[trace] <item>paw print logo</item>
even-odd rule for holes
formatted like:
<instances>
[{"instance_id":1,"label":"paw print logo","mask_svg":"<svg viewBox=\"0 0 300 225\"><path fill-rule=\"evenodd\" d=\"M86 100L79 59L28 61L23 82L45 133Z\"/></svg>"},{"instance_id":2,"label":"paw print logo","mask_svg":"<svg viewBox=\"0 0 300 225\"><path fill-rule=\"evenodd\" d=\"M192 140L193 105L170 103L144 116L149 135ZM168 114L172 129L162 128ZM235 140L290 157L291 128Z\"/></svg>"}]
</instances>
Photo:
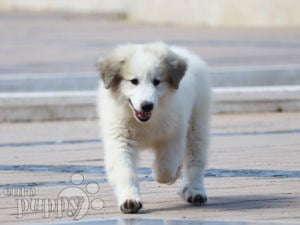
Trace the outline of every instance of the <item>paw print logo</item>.
<instances>
[{"instance_id":1,"label":"paw print logo","mask_svg":"<svg viewBox=\"0 0 300 225\"><path fill-rule=\"evenodd\" d=\"M70 180L74 186L64 188L63 190L58 193L58 198L60 209L58 207L58 213L56 217L61 218L65 215L71 217L75 220L78 220L84 217L87 213L89 209L98 210L103 209L104 204L101 198L93 198L91 201L90 197L98 193L100 189L98 184L95 182L91 182L86 184L84 189L79 187L78 185L82 185L84 182L84 178L82 174L77 173L72 175Z\"/></svg>"}]
</instances>

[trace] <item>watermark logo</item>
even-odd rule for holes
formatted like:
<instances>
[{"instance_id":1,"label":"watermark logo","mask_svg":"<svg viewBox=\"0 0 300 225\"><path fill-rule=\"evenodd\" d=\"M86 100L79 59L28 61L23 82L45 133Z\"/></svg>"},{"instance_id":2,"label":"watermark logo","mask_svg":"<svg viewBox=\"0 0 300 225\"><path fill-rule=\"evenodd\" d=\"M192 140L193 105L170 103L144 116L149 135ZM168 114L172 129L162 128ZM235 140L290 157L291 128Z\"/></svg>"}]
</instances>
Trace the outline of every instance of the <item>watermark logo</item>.
<instances>
[{"instance_id":1,"label":"watermark logo","mask_svg":"<svg viewBox=\"0 0 300 225\"><path fill-rule=\"evenodd\" d=\"M82 218L87 214L90 209L98 211L104 208L104 204L101 198L93 197L99 192L100 188L98 184L94 182L87 183L84 188L78 187L84 183L84 178L82 174L77 173L72 175L70 180L73 185L65 188L59 192L55 198L38 198L36 195L36 190L33 188L8 188L4 190L4 194L7 196L15 197L17 204L17 218L23 218L25 213L43 213L43 218L48 218L54 214L56 218L70 217L77 221Z\"/></svg>"}]
</instances>

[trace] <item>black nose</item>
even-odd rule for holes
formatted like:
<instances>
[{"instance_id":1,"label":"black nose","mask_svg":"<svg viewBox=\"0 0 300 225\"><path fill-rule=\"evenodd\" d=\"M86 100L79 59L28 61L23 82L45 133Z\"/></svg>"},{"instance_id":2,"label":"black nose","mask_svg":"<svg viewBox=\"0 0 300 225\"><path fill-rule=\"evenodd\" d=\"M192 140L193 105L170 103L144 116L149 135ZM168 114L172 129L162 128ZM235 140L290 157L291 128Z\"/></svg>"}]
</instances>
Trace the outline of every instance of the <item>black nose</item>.
<instances>
[{"instance_id":1,"label":"black nose","mask_svg":"<svg viewBox=\"0 0 300 225\"><path fill-rule=\"evenodd\" d=\"M145 112L151 112L152 111L154 106L153 103L149 102L142 102L141 107L144 113Z\"/></svg>"}]
</instances>

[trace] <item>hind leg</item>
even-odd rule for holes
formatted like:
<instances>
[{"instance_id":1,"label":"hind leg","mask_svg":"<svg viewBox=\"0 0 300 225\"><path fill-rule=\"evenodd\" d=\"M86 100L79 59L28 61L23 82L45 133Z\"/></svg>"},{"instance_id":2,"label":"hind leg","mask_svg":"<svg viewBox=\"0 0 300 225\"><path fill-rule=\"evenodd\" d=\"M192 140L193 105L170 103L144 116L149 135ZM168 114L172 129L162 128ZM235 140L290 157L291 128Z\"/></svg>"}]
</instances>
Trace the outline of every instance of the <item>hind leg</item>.
<instances>
[{"instance_id":1,"label":"hind leg","mask_svg":"<svg viewBox=\"0 0 300 225\"><path fill-rule=\"evenodd\" d=\"M169 142L160 145L156 147L155 152L155 158L152 169L153 171L153 177L156 181L160 183L171 184L175 182L180 175L182 165L183 151L184 153L185 143L185 138L177 138L179 139L169 141Z\"/></svg>"},{"instance_id":2,"label":"hind leg","mask_svg":"<svg viewBox=\"0 0 300 225\"><path fill-rule=\"evenodd\" d=\"M207 151L209 139L209 124L208 117L203 116L191 121L187 137L187 143L186 148L184 153L183 170L183 176L184 184L180 194L183 199L188 202L195 205L200 205L204 204L207 200L204 183L204 170L207 163Z\"/></svg>"}]
</instances>

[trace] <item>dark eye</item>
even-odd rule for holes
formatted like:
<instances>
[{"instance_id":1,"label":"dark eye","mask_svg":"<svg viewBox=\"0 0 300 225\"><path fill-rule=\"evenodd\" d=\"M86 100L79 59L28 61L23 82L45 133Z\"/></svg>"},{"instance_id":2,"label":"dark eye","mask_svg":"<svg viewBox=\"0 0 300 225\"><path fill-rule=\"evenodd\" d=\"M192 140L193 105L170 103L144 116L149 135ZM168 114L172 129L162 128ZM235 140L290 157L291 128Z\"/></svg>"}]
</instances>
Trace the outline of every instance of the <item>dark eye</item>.
<instances>
[{"instance_id":1,"label":"dark eye","mask_svg":"<svg viewBox=\"0 0 300 225\"><path fill-rule=\"evenodd\" d=\"M153 80L153 85L156 86L158 86L160 84L160 80L156 79Z\"/></svg>"},{"instance_id":2,"label":"dark eye","mask_svg":"<svg viewBox=\"0 0 300 225\"><path fill-rule=\"evenodd\" d=\"M134 85L138 85L139 82L138 79L135 78L135 79L130 80L130 82Z\"/></svg>"}]
</instances>

